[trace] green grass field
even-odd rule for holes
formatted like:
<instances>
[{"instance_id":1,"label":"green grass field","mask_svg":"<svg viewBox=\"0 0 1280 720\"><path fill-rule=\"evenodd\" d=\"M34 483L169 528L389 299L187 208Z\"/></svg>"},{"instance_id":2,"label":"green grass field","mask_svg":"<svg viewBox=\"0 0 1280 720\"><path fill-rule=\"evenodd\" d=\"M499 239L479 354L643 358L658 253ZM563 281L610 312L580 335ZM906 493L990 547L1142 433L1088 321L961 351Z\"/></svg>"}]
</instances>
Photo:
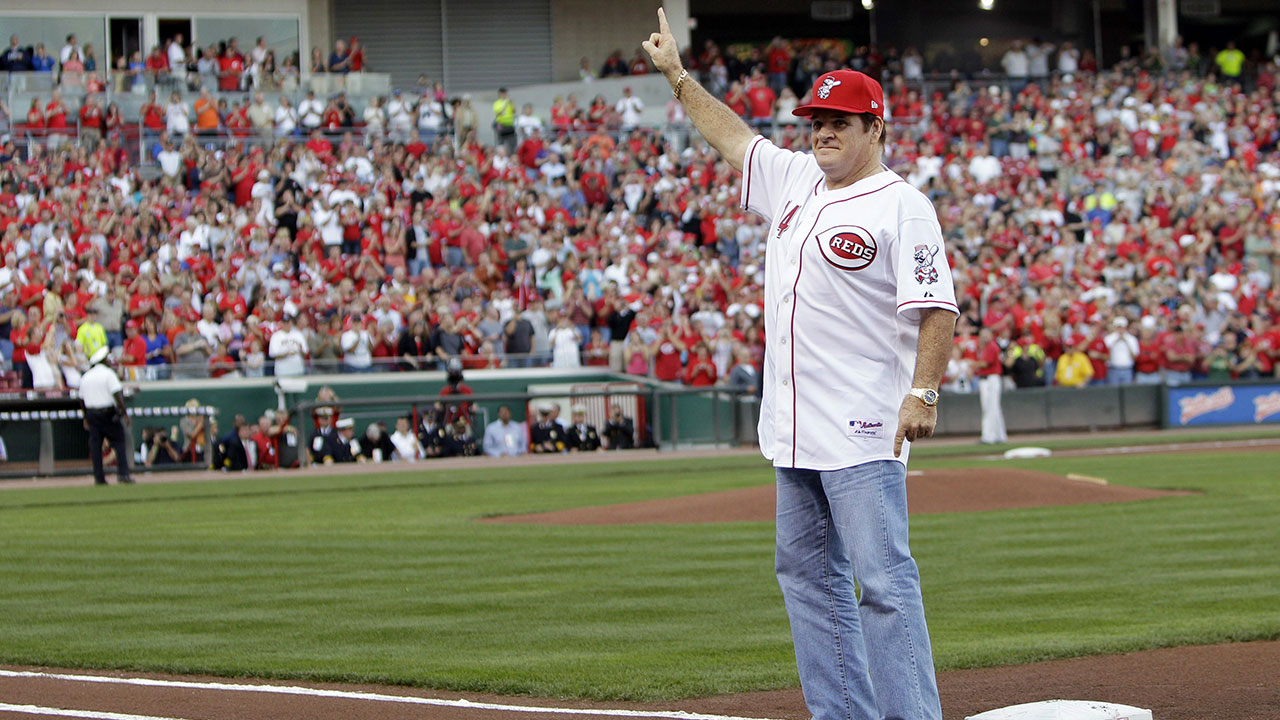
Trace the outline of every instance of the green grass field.
<instances>
[{"instance_id":1,"label":"green grass field","mask_svg":"<svg viewBox=\"0 0 1280 720\"><path fill-rule=\"evenodd\" d=\"M758 457L722 459L310 478L260 475L221 482L5 491L0 499L0 663L379 682L533 695L652 700L797 685L780 592L772 576L772 523L603 527L556 527L477 524L476 517L684 495L770 483L773 471ZM912 528L938 664L945 669L1172 645L1280 637L1280 452L1051 459L1010 463L1019 467L1102 476L1117 484L1201 490L1203 494L1123 504L916 516ZM920 458L911 467L994 465L975 460Z\"/></svg>"}]
</instances>

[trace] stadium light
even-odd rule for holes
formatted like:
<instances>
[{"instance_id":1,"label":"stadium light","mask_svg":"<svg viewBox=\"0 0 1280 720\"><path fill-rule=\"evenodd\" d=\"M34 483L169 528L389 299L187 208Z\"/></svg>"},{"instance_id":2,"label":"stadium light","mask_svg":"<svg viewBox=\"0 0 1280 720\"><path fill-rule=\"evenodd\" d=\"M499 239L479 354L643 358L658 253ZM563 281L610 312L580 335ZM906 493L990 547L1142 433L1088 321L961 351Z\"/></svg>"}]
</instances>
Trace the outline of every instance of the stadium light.
<instances>
[{"instance_id":1,"label":"stadium light","mask_svg":"<svg viewBox=\"0 0 1280 720\"><path fill-rule=\"evenodd\" d=\"M994 0L979 0L979 8L988 11L993 10L994 4Z\"/></svg>"},{"instance_id":2,"label":"stadium light","mask_svg":"<svg viewBox=\"0 0 1280 720\"><path fill-rule=\"evenodd\" d=\"M867 10L872 10L874 7L874 0L861 0L862 7Z\"/></svg>"}]
</instances>

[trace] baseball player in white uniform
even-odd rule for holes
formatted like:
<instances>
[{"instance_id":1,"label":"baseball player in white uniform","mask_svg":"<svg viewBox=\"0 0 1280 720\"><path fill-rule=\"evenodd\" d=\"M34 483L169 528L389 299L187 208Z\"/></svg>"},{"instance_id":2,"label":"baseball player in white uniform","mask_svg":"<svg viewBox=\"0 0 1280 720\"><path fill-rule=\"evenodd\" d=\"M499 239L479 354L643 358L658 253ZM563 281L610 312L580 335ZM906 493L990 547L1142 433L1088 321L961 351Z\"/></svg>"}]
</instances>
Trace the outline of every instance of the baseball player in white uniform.
<instances>
[{"instance_id":1,"label":"baseball player in white uniform","mask_svg":"<svg viewBox=\"0 0 1280 720\"><path fill-rule=\"evenodd\" d=\"M909 551L905 481L910 442L933 434L939 385L949 357L958 310L940 226L929 200L881 163L885 130L883 92L876 80L856 71L838 70L819 77L809 102L793 112L811 120L813 153L784 151L754 132L684 71L663 12L659 10L660 31L643 44L698 130L743 175L741 205L770 221L765 267L765 332L767 344L759 435L762 450L775 464L778 484L776 571L788 612L805 700L815 719L942 719L916 564Z\"/></svg>"}]
</instances>

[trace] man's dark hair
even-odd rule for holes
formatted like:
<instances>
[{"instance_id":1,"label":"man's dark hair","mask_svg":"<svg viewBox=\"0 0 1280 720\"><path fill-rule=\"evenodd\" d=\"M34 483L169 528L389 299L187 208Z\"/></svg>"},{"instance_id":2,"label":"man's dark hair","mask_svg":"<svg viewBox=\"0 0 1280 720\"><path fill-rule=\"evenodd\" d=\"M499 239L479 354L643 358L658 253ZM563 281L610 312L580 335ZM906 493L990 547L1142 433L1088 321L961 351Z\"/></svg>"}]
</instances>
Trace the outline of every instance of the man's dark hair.
<instances>
[{"instance_id":1,"label":"man's dark hair","mask_svg":"<svg viewBox=\"0 0 1280 720\"><path fill-rule=\"evenodd\" d=\"M865 132L870 132L876 120L880 120L882 125L882 131L878 139L878 143L882 148L886 145L887 127L887 123L880 117L872 113L861 113L857 115L861 120Z\"/></svg>"}]
</instances>

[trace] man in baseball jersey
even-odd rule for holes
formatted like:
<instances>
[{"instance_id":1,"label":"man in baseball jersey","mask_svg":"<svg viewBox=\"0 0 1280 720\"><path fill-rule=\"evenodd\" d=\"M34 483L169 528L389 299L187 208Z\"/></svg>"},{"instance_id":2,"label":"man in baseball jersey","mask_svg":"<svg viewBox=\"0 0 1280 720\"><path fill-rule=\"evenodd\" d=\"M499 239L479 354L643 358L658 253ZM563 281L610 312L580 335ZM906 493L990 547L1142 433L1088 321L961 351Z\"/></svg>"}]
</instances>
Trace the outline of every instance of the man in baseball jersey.
<instances>
[{"instance_id":1,"label":"man in baseball jersey","mask_svg":"<svg viewBox=\"0 0 1280 720\"><path fill-rule=\"evenodd\" d=\"M768 219L764 320L767 345L759 435L762 452L773 461L778 482L776 572L788 612L805 700L815 720L842 718L940 720L941 711L917 568L909 552L905 480L910 441L931 436L937 419L937 390L949 357L958 310L941 231L933 206L923 195L881 163L885 130L883 92L876 80L855 71L839 70L818 77L810 103L793 111L811 122L813 153L790 153L755 133L684 71L664 14L659 10L660 31L643 44L697 129L743 176L741 206Z\"/></svg>"}]
</instances>

